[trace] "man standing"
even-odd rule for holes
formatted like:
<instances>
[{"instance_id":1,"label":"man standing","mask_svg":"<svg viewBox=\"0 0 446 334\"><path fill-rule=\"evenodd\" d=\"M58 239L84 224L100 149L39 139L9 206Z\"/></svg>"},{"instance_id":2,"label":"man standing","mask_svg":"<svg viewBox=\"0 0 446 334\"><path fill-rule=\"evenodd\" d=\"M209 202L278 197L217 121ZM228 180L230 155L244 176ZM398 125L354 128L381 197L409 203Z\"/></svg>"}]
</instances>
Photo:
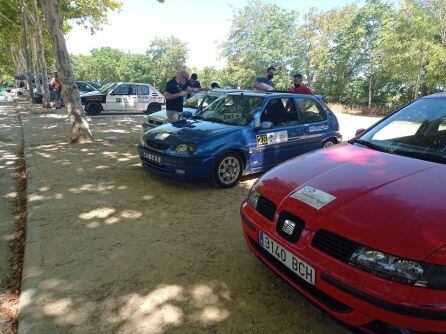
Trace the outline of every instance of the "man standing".
<instances>
[{"instance_id":1,"label":"man standing","mask_svg":"<svg viewBox=\"0 0 446 334\"><path fill-rule=\"evenodd\" d=\"M193 73L191 76L189 86L192 88L201 88L201 85L199 81L198 82L198 77L196 73Z\"/></svg>"},{"instance_id":2,"label":"man standing","mask_svg":"<svg viewBox=\"0 0 446 334\"><path fill-rule=\"evenodd\" d=\"M62 88L61 84L59 80L58 74L55 70L53 79L51 81L51 86L53 89L55 93L55 107L56 109L60 109L61 107L61 94Z\"/></svg>"},{"instance_id":3,"label":"man standing","mask_svg":"<svg viewBox=\"0 0 446 334\"><path fill-rule=\"evenodd\" d=\"M268 91L273 91L275 87L274 83L271 81L275 75L276 70L273 66L269 66L271 67L268 67L266 75L264 77L260 77L256 78L253 84L253 88L257 89L258 90L267 92Z\"/></svg>"},{"instance_id":4,"label":"man standing","mask_svg":"<svg viewBox=\"0 0 446 334\"><path fill-rule=\"evenodd\" d=\"M206 90L201 88L194 88L189 86L188 83L189 77L187 71L182 71L177 73L175 77L167 82L164 94L166 101L166 112L169 122L174 122L180 120L183 109L183 97L189 93L195 93L199 91Z\"/></svg>"},{"instance_id":5,"label":"man standing","mask_svg":"<svg viewBox=\"0 0 446 334\"><path fill-rule=\"evenodd\" d=\"M303 75L299 73L298 73L293 76L293 82L294 86L291 91L291 93L297 94L301 94L314 95L314 94L309 87L306 86L302 84L303 79Z\"/></svg>"}]
</instances>

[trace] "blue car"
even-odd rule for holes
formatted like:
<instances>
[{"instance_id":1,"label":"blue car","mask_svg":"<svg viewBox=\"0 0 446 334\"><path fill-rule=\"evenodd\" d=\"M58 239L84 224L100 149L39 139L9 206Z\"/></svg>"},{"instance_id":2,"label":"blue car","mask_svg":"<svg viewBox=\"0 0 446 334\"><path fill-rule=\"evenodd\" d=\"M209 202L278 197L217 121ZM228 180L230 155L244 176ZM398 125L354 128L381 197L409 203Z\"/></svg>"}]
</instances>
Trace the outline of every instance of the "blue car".
<instances>
[{"instance_id":1,"label":"blue car","mask_svg":"<svg viewBox=\"0 0 446 334\"><path fill-rule=\"evenodd\" d=\"M143 167L153 173L179 180L209 180L220 187L227 188L236 185L242 175L266 171L284 161L301 154L324 147L331 146L341 141L342 137L339 132L339 124L335 115L321 100L314 96L285 93L244 92L230 93L218 99L194 116L184 112L186 119L163 125L144 133L139 144L138 149Z\"/></svg>"}]
</instances>

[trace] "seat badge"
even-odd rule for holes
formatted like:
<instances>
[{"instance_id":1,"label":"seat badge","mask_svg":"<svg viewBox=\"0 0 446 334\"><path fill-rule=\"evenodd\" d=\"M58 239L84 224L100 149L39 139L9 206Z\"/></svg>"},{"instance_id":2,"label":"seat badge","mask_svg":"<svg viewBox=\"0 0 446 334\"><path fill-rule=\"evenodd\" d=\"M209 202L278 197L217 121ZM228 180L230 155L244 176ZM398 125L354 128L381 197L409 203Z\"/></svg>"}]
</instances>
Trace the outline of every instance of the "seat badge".
<instances>
[{"instance_id":1,"label":"seat badge","mask_svg":"<svg viewBox=\"0 0 446 334\"><path fill-rule=\"evenodd\" d=\"M287 234L290 235L292 235L294 231L294 229L296 225L295 223L289 220L285 220L282 227L282 231Z\"/></svg>"},{"instance_id":2,"label":"seat badge","mask_svg":"<svg viewBox=\"0 0 446 334\"><path fill-rule=\"evenodd\" d=\"M336 197L321 190L314 188L310 186L305 186L292 194L291 197L301 201L314 208L319 210L336 199Z\"/></svg>"}]
</instances>

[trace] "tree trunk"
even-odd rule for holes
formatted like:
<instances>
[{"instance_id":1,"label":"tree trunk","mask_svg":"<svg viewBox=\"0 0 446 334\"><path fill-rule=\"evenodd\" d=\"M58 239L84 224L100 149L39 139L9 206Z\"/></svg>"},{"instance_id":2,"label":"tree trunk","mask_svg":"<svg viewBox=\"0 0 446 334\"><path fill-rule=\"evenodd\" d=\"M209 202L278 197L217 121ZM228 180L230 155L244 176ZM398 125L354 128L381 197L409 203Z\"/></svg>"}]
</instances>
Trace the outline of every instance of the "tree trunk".
<instances>
[{"instance_id":1,"label":"tree trunk","mask_svg":"<svg viewBox=\"0 0 446 334\"><path fill-rule=\"evenodd\" d=\"M47 69L47 65L45 57L44 48L45 48L41 29L41 25L38 8L37 0L33 0L33 9L35 24L35 30L37 41L37 51L39 59L40 66L42 74L43 92L43 108L50 108L50 93L48 85Z\"/></svg>"},{"instance_id":2,"label":"tree trunk","mask_svg":"<svg viewBox=\"0 0 446 334\"><path fill-rule=\"evenodd\" d=\"M368 78L368 108L371 108L372 102L372 91L373 77L370 75Z\"/></svg>"},{"instance_id":3,"label":"tree trunk","mask_svg":"<svg viewBox=\"0 0 446 334\"><path fill-rule=\"evenodd\" d=\"M23 38L25 55L26 63L26 75L28 83L28 88L31 101L34 102L33 86L30 74L31 73L30 68L30 62L28 48L27 34L28 36L27 27L27 22L25 17L24 6L22 2L21 7L21 17L23 29Z\"/></svg>"},{"instance_id":4,"label":"tree trunk","mask_svg":"<svg viewBox=\"0 0 446 334\"><path fill-rule=\"evenodd\" d=\"M32 62L33 66L34 77L36 88L36 93L40 95L42 95L42 88L39 77L39 70L37 54L36 48L35 30L33 29L29 29L29 43L31 47Z\"/></svg>"},{"instance_id":5,"label":"tree trunk","mask_svg":"<svg viewBox=\"0 0 446 334\"><path fill-rule=\"evenodd\" d=\"M57 0L41 0L46 23L52 43L53 50L55 54L57 72L62 86L62 91L64 102L67 108L70 118L71 128L70 143L76 143L85 142L94 140L84 115L84 110L81 101L79 91L75 83L68 52L62 31L62 21Z\"/></svg>"}]
</instances>

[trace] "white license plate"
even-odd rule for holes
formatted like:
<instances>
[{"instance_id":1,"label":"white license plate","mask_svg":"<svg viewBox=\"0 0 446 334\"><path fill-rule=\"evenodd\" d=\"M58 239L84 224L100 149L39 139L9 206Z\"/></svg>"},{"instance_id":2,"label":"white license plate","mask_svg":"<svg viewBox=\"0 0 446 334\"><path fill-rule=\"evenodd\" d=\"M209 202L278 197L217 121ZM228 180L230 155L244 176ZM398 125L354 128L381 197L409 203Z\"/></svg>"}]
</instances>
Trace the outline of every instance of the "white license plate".
<instances>
[{"instance_id":1,"label":"white license plate","mask_svg":"<svg viewBox=\"0 0 446 334\"><path fill-rule=\"evenodd\" d=\"M156 155L145 152L143 152L143 157L150 161L155 162L159 164L161 163L161 157Z\"/></svg>"},{"instance_id":2,"label":"white license plate","mask_svg":"<svg viewBox=\"0 0 446 334\"><path fill-rule=\"evenodd\" d=\"M281 262L292 271L301 278L310 284L315 285L316 277L316 270L311 266L292 254L277 243L267 235L261 232L259 234L259 240L260 246L266 250L278 260Z\"/></svg>"}]
</instances>

